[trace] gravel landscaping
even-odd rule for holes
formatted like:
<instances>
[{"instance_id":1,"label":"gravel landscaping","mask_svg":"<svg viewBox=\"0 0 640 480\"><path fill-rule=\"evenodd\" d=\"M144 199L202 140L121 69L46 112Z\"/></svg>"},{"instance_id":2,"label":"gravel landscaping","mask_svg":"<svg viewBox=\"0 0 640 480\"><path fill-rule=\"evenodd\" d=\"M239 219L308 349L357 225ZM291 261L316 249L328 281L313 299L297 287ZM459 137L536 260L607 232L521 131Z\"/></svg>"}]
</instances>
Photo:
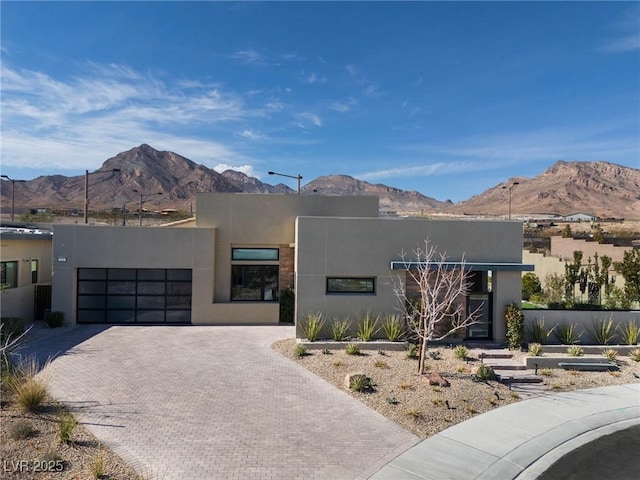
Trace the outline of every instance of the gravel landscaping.
<instances>
[{"instance_id":1,"label":"gravel landscaping","mask_svg":"<svg viewBox=\"0 0 640 480\"><path fill-rule=\"evenodd\" d=\"M417 360L409 359L404 351L367 351L357 355L349 355L343 350L332 350L329 354L318 350L309 350L302 358L295 355L296 342L293 338L273 343L274 349L357 399L422 438L426 438L451 426L485 412L521 400L521 395L496 381L474 381L474 372L480 362L474 350L470 350L466 361L455 358L452 347L440 347L429 349L438 359L428 358L428 373L438 373L450 383L449 387L429 385L428 379L418 374ZM551 393L620 384L637 383L640 376L640 363L631 361L628 357L618 357L619 371L605 372L580 372L557 369L546 369L539 372L543 378L543 390ZM345 376L351 373L362 373L371 378L375 385L370 392L357 392L345 387ZM514 360L521 360L525 352L514 352Z\"/></svg>"},{"instance_id":2,"label":"gravel landscaping","mask_svg":"<svg viewBox=\"0 0 640 480\"><path fill-rule=\"evenodd\" d=\"M0 437L2 465L0 465L0 479L39 480L58 480L85 479L122 480L143 479L119 457L99 442L82 424L82 417L72 433L70 442L64 443L59 440L60 413L65 411L61 405L49 397L33 412L25 412L16 404L9 401L3 392L3 400L0 412ZM98 476L101 470L103 475Z\"/></svg>"}]
</instances>

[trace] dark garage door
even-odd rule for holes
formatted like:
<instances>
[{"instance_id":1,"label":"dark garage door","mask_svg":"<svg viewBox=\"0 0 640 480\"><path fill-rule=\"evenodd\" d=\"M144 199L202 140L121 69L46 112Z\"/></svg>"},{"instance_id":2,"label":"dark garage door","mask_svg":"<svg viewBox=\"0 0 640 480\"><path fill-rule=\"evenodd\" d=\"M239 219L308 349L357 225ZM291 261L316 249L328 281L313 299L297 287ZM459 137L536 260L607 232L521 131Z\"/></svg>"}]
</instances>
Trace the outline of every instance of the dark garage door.
<instances>
[{"instance_id":1,"label":"dark garage door","mask_svg":"<svg viewBox=\"0 0 640 480\"><path fill-rule=\"evenodd\" d=\"M189 324L191 320L192 274L191 269L124 269L82 268L78 270L77 291L77 323L99 323L120 324L133 323L156 324Z\"/></svg>"}]
</instances>

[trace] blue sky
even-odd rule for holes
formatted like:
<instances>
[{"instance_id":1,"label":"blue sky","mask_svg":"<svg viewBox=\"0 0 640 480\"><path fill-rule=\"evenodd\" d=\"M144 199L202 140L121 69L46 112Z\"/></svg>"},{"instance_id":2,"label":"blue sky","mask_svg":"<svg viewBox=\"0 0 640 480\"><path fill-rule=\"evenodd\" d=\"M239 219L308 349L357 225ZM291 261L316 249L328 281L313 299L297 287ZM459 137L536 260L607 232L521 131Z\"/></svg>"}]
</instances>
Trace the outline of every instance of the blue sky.
<instances>
[{"instance_id":1,"label":"blue sky","mask_svg":"<svg viewBox=\"0 0 640 480\"><path fill-rule=\"evenodd\" d=\"M21 180L52 174L75 175L98 168L107 159L144 142L160 150L169 150L220 171L230 167L274 184L286 179L267 176L269 170L303 176L303 184L321 175L346 174L368 181L420 192L440 200L464 200L511 177L539 175L557 160L603 160L640 169L640 3L631 2L309 3L114 2L1 2L2 102L2 173Z\"/></svg>"}]
</instances>

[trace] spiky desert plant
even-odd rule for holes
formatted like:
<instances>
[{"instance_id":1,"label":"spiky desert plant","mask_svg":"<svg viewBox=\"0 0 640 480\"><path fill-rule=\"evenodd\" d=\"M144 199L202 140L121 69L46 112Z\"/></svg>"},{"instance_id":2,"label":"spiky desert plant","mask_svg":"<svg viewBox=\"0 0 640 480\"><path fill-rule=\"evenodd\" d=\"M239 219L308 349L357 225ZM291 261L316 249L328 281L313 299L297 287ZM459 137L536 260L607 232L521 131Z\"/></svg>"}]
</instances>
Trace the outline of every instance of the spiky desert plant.
<instances>
[{"instance_id":1,"label":"spiky desert plant","mask_svg":"<svg viewBox=\"0 0 640 480\"><path fill-rule=\"evenodd\" d=\"M568 355L574 357L578 357L583 355L585 350L581 347L577 345L572 345L568 347L567 352Z\"/></svg>"},{"instance_id":2,"label":"spiky desert plant","mask_svg":"<svg viewBox=\"0 0 640 480\"><path fill-rule=\"evenodd\" d=\"M598 321L594 321L590 327L585 327L588 332L597 343L602 345L606 345L612 342L616 335L613 329L613 319L611 315L608 320L602 319Z\"/></svg>"},{"instance_id":3,"label":"spiky desert plant","mask_svg":"<svg viewBox=\"0 0 640 480\"><path fill-rule=\"evenodd\" d=\"M358 323L356 333L358 338L364 341L369 341L380 329L379 324L379 316L374 316L372 312L366 312Z\"/></svg>"},{"instance_id":4,"label":"spiky desert plant","mask_svg":"<svg viewBox=\"0 0 640 480\"><path fill-rule=\"evenodd\" d=\"M550 329L545 329L545 323L544 319L537 319L528 330L533 342L542 345L546 343L556 327L555 326Z\"/></svg>"},{"instance_id":5,"label":"spiky desert plant","mask_svg":"<svg viewBox=\"0 0 640 480\"><path fill-rule=\"evenodd\" d=\"M555 334L559 341L564 345L570 345L578 343L582 334L578 335L576 330L578 325L574 324L568 325L565 323L559 323L556 327Z\"/></svg>"},{"instance_id":6,"label":"spiky desert plant","mask_svg":"<svg viewBox=\"0 0 640 480\"><path fill-rule=\"evenodd\" d=\"M384 320L382 327L384 332L387 339L391 341L399 341L403 339L404 333L404 325L402 320L399 315L387 315Z\"/></svg>"},{"instance_id":7,"label":"spiky desert plant","mask_svg":"<svg viewBox=\"0 0 640 480\"><path fill-rule=\"evenodd\" d=\"M462 345L457 345L453 350L454 357L461 360L465 360L467 358L468 352L466 348Z\"/></svg>"},{"instance_id":8,"label":"spiky desert plant","mask_svg":"<svg viewBox=\"0 0 640 480\"><path fill-rule=\"evenodd\" d=\"M308 340L312 342L318 339L323 326L325 322L324 317L322 313L308 313L306 316L306 320L301 322L301 327L305 336Z\"/></svg>"},{"instance_id":9,"label":"spiky desert plant","mask_svg":"<svg viewBox=\"0 0 640 480\"><path fill-rule=\"evenodd\" d=\"M616 329L619 333L622 340L624 344L629 345L633 345L637 344L640 336L640 326L633 320L629 319L627 323L623 326L619 325Z\"/></svg>"},{"instance_id":10,"label":"spiky desert plant","mask_svg":"<svg viewBox=\"0 0 640 480\"><path fill-rule=\"evenodd\" d=\"M609 349L604 349L602 352L603 356L609 361L611 362L615 362L617 358L618 354L617 350L616 350L612 348L607 348Z\"/></svg>"},{"instance_id":11,"label":"spiky desert plant","mask_svg":"<svg viewBox=\"0 0 640 480\"><path fill-rule=\"evenodd\" d=\"M357 344L355 343L350 343L345 346L345 352L349 355L358 355L360 354L360 350Z\"/></svg>"},{"instance_id":12,"label":"spiky desert plant","mask_svg":"<svg viewBox=\"0 0 640 480\"><path fill-rule=\"evenodd\" d=\"M342 341L346 340L350 322L348 318L341 320L337 318L333 320L331 327L332 336L333 340L338 341Z\"/></svg>"},{"instance_id":13,"label":"spiky desert plant","mask_svg":"<svg viewBox=\"0 0 640 480\"><path fill-rule=\"evenodd\" d=\"M530 355L535 356L542 356L543 352L543 348L541 344L537 343L531 343L530 345L529 343L528 351Z\"/></svg>"}]
</instances>

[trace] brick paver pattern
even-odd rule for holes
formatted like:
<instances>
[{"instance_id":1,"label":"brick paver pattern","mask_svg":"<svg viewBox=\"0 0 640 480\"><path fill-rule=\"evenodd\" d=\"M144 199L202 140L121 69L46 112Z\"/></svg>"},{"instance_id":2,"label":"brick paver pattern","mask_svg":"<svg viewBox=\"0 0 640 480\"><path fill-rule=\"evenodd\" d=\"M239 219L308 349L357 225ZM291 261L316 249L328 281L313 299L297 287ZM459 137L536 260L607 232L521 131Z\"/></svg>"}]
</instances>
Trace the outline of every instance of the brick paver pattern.
<instances>
[{"instance_id":1,"label":"brick paver pattern","mask_svg":"<svg viewBox=\"0 0 640 480\"><path fill-rule=\"evenodd\" d=\"M41 355L59 349L58 355L47 368L52 395L70 407L96 436L148 478L189 480L220 479L366 479L387 461L417 442L418 438L338 389L272 350L271 342L294 335L293 327L239 326L220 327L124 326L103 327L78 326L47 332L29 346Z\"/></svg>"}]
</instances>

